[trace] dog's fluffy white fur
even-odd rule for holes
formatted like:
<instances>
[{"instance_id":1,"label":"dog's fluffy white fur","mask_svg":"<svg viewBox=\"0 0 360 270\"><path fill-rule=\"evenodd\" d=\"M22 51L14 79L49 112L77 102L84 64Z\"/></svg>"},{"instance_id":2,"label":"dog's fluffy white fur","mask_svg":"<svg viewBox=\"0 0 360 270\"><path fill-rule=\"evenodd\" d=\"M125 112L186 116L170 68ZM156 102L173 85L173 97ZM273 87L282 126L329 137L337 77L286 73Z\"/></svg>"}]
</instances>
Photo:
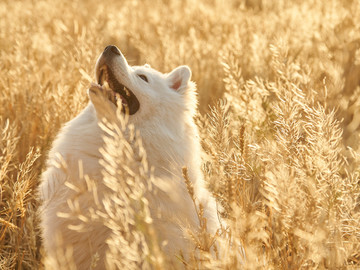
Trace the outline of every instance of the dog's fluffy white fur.
<instances>
[{"instance_id":1,"label":"dog's fluffy white fur","mask_svg":"<svg viewBox=\"0 0 360 270\"><path fill-rule=\"evenodd\" d=\"M184 236L179 221L195 229L199 226L196 212L182 177L182 167L187 166L190 179L193 183L196 197L204 206L210 232L215 233L218 223L215 201L205 188L201 168L201 148L197 128L193 120L197 104L195 84L190 81L191 71L187 66L181 66L165 75L147 66L129 66L121 53L114 54L108 62L117 80L128 86L140 102L140 109L127 120L139 132L146 154L149 166L154 167L154 176L165 181L170 181L173 188L168 193L150 197L149 206L153 219L153 224L160 242L168 240L162 251L170 258L174 258L181 248L186 254L190 244ZM116 107L110 101L96 98L102 87L93 87L88 92L90 101L86 108L75 118L67 123L61 130L53 144L39 190L42 203L40 213L44 247L46 256L45 265L49 267L59 254L59 250L71 247L73 260L78 269L89 269L92 256L96 253L100 256L96 269L105 269L106 240L111 230L100 222L90 224L86 235L67 228L72 224L70 220L58 214L62 212L69 212L68 201L76 198L79 202L79 208L86 211L90 206L96 208L94 200L88 193L78 194L66 185L67 181L76 184L85 180L79 176L79 161L81 161L84 175L96 180L98 193L101 200L106 188L102 181L102 167L99 162L103 158L99 151L104 144L103 138L104 132L98 125L103 113L101 102L109 102L108 107L112 109L115 116ZM57 166L61 159L68 165L66 169ZM98 60L96 69L98 74L100 62L103 55ZM139 75L146 76L147 82L142 79ZM162 216L157 215L160 209Z\"/></svg>"}]
</instances>

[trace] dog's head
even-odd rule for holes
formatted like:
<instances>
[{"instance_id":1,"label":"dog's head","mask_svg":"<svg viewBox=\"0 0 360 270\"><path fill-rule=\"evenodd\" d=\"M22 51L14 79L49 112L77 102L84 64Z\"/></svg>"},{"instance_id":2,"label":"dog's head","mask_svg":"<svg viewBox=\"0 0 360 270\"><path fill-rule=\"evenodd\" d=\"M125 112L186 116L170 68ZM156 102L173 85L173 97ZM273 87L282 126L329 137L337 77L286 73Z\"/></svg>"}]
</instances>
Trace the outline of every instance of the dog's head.
<instances>
[{"instance_id":1,"label":"dog's head","mask_svg":"<svg viewBox=\"0 0 360 270\"><path fill-rule=\"evenodd\" d=\"M137 123L137 119L148 120L154 116L159 117L159 114L171 116L171 114L182 113L182 111L192 111L196 105L195 88L194 84L190 82L191 72L187 66L180 66L176 68L168 74L163 74L153 69L149 65L139 66L129 66L125 58L116 46L107 46L97 61L95 69L97 84L94 84L89 90L89 96L98 113L100 104L106 102L116 112L116 107L121 106L121 111L129 116L129 121ZM97 100L102 95L102 101Z\"/></svg>"}]
</instances>

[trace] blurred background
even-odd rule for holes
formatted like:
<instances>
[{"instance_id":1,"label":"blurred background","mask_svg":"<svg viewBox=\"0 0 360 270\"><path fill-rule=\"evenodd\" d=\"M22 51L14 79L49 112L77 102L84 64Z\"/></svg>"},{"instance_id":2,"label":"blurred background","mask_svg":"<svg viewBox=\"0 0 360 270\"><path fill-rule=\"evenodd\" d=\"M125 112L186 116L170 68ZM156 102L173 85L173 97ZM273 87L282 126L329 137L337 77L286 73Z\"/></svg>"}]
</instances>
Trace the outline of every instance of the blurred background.
<instances>
[{"instance_id":1,"label":"blurred background","mask_svg":"<svg viewBox=\"0 0 360 270\"><path fill-rule=\"evenodd\" d=\"M205 128L210 123L219 124L221 112L228 118L223 127L229 137L242 137L254 149L266 149L242 162L253 169L250 177L260 186L272 175L264 157L280 156L269 149L279 149L280 134L296 139L288 141L296 151L309 144L330 144L337 157L323 160L321 164L314 161L301 163L304 174L318 182L318 176L309 176L316 172L333 171L334 160L341 161L333 175L351 187L352 193L343 202L352 198L346 220L339 218L337 222L349 224L339 238L343 252L336 250L338 260L334 262L329 259L334 254L327 250L317 259L310 256L291 265L321 267L342 266L359 263L359 217L357 209L358 184L360 107L360 2L356 0L290 0L186 0L182 1L170 0L77 1L57 0L1 0L0 5L0 240L0 269L37 269L40 259L40 240L37 225L35 190L51 143L61 126L80 112L88 102L86 91L94 76L94 68L97 58L107 45L114 44L123 52L130 65L150 64L154 68L165 73L179 65L189 65L193 74L192 80L196 82L199 96L199 123L205 148L211 149L216 143L206 139L210 131ZM212 169L205 174L214 192L227 208L231 202L221 199L223 178L229 172L216 169L219 164L210 158ZM257 192L257 196L236 202L249 213L259 212L259 207L248 207L260 200ZM307 142L308 126L324 125L316 132L312 133L313 139ZM281 118L290 128L295 123L303 123L298 127L287 130L278 124ZM283 252L284 261L295 260L291 253ZM270 264L276 269L275 252L267 256L273 258ZM242 230L238 236L245 242L245 234ZM231 148L236 146L235 141L225 146ZM289 174L296 180L301 174ZM244 194L238 186L235 194ZM294 165L283 160L285 167ZM315 112L319 113L318 118L311 118ZM283 241L280 250L286 249ZM264 231L271 232L271 225ZM218 153L208 150L209 155ZM346 240L352 245L345 247ZM305 248L296 250L306 253ZM218 100L226 101L222 106ZM245 149L240 150L243 157Z\"/></svg>"}]
</instances>

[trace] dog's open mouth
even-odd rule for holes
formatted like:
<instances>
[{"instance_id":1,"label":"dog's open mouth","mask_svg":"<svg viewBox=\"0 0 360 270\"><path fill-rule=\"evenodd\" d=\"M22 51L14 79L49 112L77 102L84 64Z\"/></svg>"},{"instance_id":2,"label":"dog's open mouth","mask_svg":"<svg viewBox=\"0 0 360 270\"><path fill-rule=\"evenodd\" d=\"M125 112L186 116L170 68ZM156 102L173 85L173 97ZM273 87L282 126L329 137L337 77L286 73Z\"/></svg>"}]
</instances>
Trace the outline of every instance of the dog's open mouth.
<instances>
[{"instance_id":1,"label":"dog's open mouth","mask_svg":"<svg viewBox=\"0 0 360 270\"><path fill-rule=\"evenodd\" d=\"M98 80L98 84L102 86L108 85L110 92L108 92L108 99L112 102L117 106L117 102L121 100L122 108L123 113L127 113L131 115L135 114L139 110L140 104L138 100L131 90L119 82L114 75L111 69L107 65L103 65L100 69Z\"/></svg>"}]
</instances>

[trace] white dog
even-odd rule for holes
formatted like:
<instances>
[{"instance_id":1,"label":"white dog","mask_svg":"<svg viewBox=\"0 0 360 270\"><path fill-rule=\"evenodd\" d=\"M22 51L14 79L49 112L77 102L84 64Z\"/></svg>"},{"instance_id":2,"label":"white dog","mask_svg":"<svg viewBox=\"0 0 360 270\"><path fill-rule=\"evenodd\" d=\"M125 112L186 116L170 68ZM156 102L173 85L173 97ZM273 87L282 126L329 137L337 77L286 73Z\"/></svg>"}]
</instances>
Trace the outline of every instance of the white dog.
<instances>
[{"instance_id":1,"label":"white dog","mask_svg":"<svg viewBox=\"0 0 360 270\"><path fill-rule=\"evenodd\" d=\"M43 205L40 211L44 245L46 256L45 265L57 256L59 248L72 246L73 260L78 269L89 269L92 257L96 251L99 259L96 269L105 269L104 257L107 249L106 240L111 230L101 223L94 223L90 229L91 233L85 236L69 229L70 221L58 213L69 212L68 201L73 199L74 193L65 182L69 181L80 182L85 180L79 177L79 161L81 161L83 174L97 180L97 188L99 195L106 189L102 181L102 167L99 162L103 158L99 150L104 144L104 131L98 126L102 112L97 95L105 93L106 98L101 99L116 114L116 104L122 104L122 112L128 115L128 123L133 125L140 135L146 154L149 167L153 168L154 176L165 181L171 181L176 190L171 190L182 200L172 200L171 194L152 197L149 201L150 212L153 218L153 223L159 242L168 241L162 251L171 258L181 250L186 253L189 243L184 236L180 225L176 220L197 229L199 225L197 214L182 177L182 167L186 166L195 191L195 196L204 207L204 212L210 232L214 234L219 226L215 202L205 188L201 168L201 148L197 128L193 120L197 104L195 84L190 81L191 71L187 66L180 66L165 75L147 66L129 66L126 60L116 46L108 46L98 59L95 70L98 85L93 85L88 92L90 99L88 106L75 118L64 126L57 137L50 152L46 170L42 176L42 182L39 189ZM93 198L86 197L81 199L80 209L86 209L95 205ZM61 169L58 165L60 155L67 165L67 170ZM106 91L104 84L109 86ZM160 210L161 216L157 215Z\"/></svg>"}]
</instances>

